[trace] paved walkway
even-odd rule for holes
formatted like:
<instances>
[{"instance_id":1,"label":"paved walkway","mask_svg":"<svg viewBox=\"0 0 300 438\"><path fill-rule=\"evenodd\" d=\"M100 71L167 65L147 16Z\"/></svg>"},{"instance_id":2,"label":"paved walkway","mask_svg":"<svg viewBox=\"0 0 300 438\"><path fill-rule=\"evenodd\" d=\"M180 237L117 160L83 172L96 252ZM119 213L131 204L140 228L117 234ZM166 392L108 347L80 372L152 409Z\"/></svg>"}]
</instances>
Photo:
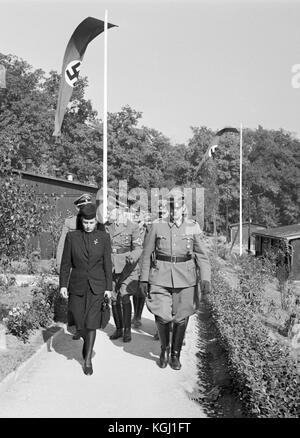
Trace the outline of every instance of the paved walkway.
<instances>
[{"instance_id":1,"label":"paved walkway","mask_svg":"<svg viewBox=\"0 0 300 438\"><path fill-rule=\"evenodd\" d=\"M196 321L194 315L190 320L182 353L182 369L176 372L169 367L161 370L156 364L160 349L160 342L153 339L155 328L153 317L145 308L143 315L143 325L141 331L134 330L132 342L125 344L121 340L111 341L108 336L114 331L112 319L104 331L97 331L97 337L94 348L95 354L93 361L94 374L90 376L83 375L81 352L83 340L73 341L70 332L63 332L54 340L50 351L41 353L32 367L28 370L11 386L4 392L0 393L0 418L15 417L28 418L49 417L53 418L60 417L69 418L73 417L92 418L201 418L206 416L200 406L188 397L197 386L196 349Z\"/></svg>"}]
</instances>

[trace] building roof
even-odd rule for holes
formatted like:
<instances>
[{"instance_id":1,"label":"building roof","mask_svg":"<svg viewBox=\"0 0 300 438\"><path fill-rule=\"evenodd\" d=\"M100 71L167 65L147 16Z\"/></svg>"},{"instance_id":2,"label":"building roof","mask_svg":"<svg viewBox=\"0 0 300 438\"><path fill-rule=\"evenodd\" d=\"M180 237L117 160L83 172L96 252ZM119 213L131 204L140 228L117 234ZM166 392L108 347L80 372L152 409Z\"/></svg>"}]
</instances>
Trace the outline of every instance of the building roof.
<instances>
[{"instance_id":1,"label":"building roof","mask_svg":"<svg viewBox=\"0 0 300 438\"><path fill-rule=\"evenodd\" d=\"M252 233L254 235L258 235L282 239L287 239L300 238L300 222L299 224L295 224L273 228L269 228L264 230L257 230Z\"/></svg>"},{"instance_id":2,"label":"building roof","mask_svg":"<svg viewBox=\"0 0 300 438\"><path fill-rule=\"evenodd\" d=\"M78 188L81 187L86 188L93 189L93 191L98 190L98 189L97 185L88 184L79 182L80 181L72 181L62 178L51 176L39 174L27 171L17 169L13 169L13 173L17 174L21 174L26 178L34 180L42 180L50 182L50 181L69 186L70 187Z\"/></svg>"},{"instance_id":3,"label":"building roof","mask_svg":"<svg viewBox=\"0 0 300 438\"><path fill-rule=\"evenodd\" d=\"M261 224L257 224L257 223L250 222L250 223L251 226L266 228L267 228L267 227ZM234 223L229 225L229 228L236 227L234 226L239 226L239 221L238 223ZM243 227L244 225L248 225L249 223L249 222L244 222L242 223Z\"/></svg>"}]
</instances>

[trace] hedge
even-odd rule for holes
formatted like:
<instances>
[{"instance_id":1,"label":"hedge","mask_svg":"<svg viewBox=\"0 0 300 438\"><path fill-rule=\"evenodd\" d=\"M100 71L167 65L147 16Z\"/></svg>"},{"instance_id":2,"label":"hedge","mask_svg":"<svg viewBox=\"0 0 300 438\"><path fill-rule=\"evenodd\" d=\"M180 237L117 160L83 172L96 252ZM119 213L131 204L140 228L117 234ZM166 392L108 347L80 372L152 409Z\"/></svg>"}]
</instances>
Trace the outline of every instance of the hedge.
<instances>
[{"instance_id":1,"label":"hedge","mask_svg":"<svg viewBox=\"0 0 300 438\"><path fill-rule=\"evenodd\" d=\"M234 289L229 286L216 260L212 260L212 291L210 298L213 319L217 327L221 342L227 352L229 364L229 371L235 383L236 389L249 416L263 418L298 418L300 414L299 372L296 361L292 358L289 348L269 336L267 330L259 318L255 306L251 305L244 292L245 282L245 277L240 288Z\"/></svg>"}]
</instances>

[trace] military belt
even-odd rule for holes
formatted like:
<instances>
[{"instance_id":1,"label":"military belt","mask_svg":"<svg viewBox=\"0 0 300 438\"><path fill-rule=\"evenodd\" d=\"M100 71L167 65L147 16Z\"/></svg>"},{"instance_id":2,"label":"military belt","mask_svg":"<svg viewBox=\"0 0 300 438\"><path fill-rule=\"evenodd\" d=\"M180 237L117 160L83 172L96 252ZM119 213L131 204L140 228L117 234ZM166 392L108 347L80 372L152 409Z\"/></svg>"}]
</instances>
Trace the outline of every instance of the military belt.
<instances>
[{"instance_id":1,"label":"military belt","mask_svg":"<svg viewBox=\"0 0 300 438\"><path fill-rule=\"evenodd\" d=\"M119 254L126 253L131 251L131 247L125 247L121 248L112 248L112 253L115 254Z\"/></svg>"},{"instance_id":2,"label":"military belt","mask_svg":"<svg viewBox=\"0 0 300 438\"><path fill-rule=\"evenodd\" d=\"M162 255L158 255L157 253L156 258L156 260L166 261L174 263L185 262L192 259L192 255L191 254L184 256L179 256L171 255L173 256Z\"/></svg>"}]
</instances>

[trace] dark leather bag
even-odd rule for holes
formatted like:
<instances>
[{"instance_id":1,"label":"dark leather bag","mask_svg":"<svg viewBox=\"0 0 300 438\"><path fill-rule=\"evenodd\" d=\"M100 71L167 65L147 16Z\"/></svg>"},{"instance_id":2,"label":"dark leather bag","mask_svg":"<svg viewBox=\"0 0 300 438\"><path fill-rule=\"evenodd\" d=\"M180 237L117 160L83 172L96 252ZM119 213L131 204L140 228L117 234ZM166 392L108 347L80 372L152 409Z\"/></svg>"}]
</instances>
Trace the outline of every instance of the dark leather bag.
<instances>
[{"instance_id":1,"label":"dark leather bag","mask_svg":"<svg viewBox=\"0 0 300 438\"><path fill-rule=\"evenodd\" d=\"M110 312L109 299L106 297L105 297L101 307L101 317L100 326L103 330L106 327L110 319Z\"/></svg>"}]
</instances>

